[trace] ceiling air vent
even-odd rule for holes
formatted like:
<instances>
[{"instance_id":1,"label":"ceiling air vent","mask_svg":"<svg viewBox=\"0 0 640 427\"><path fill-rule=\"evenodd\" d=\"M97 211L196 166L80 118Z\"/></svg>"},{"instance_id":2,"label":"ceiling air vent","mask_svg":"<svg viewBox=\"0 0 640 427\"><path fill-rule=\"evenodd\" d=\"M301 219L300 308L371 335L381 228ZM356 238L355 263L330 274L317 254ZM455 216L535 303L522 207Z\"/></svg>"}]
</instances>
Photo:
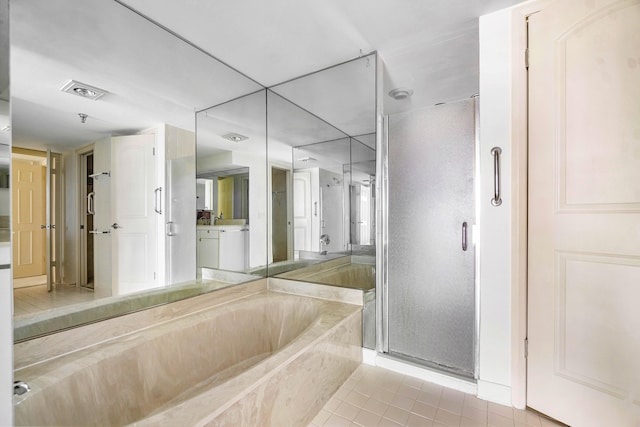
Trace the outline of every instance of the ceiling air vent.
<instances>
[{"instance_id":1,"label":"ceiling air vent","mask_svg":"<svg viewBox=\"0 0 640 427\"><path fill-rule=\"evenodd\" d=\"M61 86L61 91L77 95L88 99L97 100L108 92L102 89L97 88L93 86L73 80L71 80L62 87Z\"/></svg>"}]
</instances>

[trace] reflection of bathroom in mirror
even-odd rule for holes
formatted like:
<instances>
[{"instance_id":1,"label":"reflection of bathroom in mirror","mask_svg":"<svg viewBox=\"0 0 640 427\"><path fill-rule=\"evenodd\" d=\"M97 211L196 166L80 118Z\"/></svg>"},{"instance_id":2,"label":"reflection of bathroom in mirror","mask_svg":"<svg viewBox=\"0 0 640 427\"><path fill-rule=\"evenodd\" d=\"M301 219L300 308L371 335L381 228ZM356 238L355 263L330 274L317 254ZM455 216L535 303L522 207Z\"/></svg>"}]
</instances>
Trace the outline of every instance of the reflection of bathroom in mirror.
<instances>
[{"instance_id":1,"label":"reflection of bathroom in mirror","mask_svg":"<svg viewBox=\"0 0 640 427\"><path fill-rule=\"evenodd\" d=\"M196 193L196 210L192 219L196 227L197 277L236 282L255 279L264 275L266 263L265 244L267 229L267 209L266 186L259 184L265 182L266 172L266 91L262 90L201 111L196 114L197 150Z\"/></svg>"},{"instance_id":2,"label":"reflection of bathroom in mirror","mask_svg":"<svg viewBox=\"0 0 640 427\"><path fill-rule=\"evenodd\" d=\"M231 277L204 285L196 280L196 204L194 111L258 90L261 86L119 3L89 0L82 9L70 0L55 2L39 0L11 4L11 42L13 162L39 171L40 195L51 195L38 206L14 206L14 254L12 266L14 274L14 337L17 341L84 323L95 321L237 283L242 278ZM26 215L26 208L39 212L38 219L28 223L17 220ZM19 180L12 179L13 191L23 191ZM100 94L100 89L105 93L95 100L82 95ZM100 55L77 55L89 51ZM189 75L189 80L174 78Z\"/></svg>"},{"instance_id":3,"label":"reflection of bathroom in mirror","mask_svg":"<svg viewBox=\"0 0 640 427\"><path fill-rule=\"evenodd\" d=\"M290 196L287 233L293 247L287 260L270 257L269 276L299 280L306 277L305 272L310 266L341 258L345 260L355 254L369 256L372 264L375 258L375 148L376 144L375 123L375 86L376 54L370 54L284 83L270 88L268 97L269 161L288 165ZM276 234L275 227L269 239L272 248L285 237ZM375 285L372 279L366 287L371 288Z\"/></svg>"},{"instance_id":4,"label":"reflection of bathroom in mirror","mask_svg":"<svg viewBox=\"0 0 640 427\"><path fill-rule=\"evenodd\" d=\"M226 286L337 259L353 261L353 253L372 254L374 226L366 214L367 178L357 181L352 151L358 137L375 133L375 54L367 55L267 89L117 2L97 2L70 15L64 12L74 6L68 0L55 4L39 0L12 6L12 98L14 149L42 169L43 193L53 196L44 201L42 219L29 230L15 230L18 241L39 235L45 243L39 248L43 262L38 275L23 278L43 281L45 294L73 293L72 307L48 307L46 314L22 310L21 303L31 301L35 287L13 289L16 303L15 340L19 340L106 318ZM324 229L319 222L301 233L294 150L342 140L344 158L318 172L313 191ZM89 61L75 53L83 48L107 53ZM145 247L137 246L132 231L146 229ZM125 216L135 208L148 213L146 222ZM97 101L76 95L105 91ZM121 22L122 31L112 32L108 22ZM301 247L299 240L310 230L313 234ZM139 52L147 52L147 61L140 61ZM189 75L189 81L173 78L177 75ZM316 208L311 202L304 215ZM169 57L174 70L165 66Z\"/></svg>"}]
</instances>

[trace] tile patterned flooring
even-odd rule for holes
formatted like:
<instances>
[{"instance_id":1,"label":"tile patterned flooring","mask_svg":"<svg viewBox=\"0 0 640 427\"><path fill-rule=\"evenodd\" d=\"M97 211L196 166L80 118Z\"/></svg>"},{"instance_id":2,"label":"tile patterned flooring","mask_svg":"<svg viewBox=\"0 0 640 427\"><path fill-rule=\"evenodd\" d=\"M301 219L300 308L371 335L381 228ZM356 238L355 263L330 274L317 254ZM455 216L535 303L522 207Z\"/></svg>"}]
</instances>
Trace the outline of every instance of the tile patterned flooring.
<instances>
[{"instance_id":1,"label":"tile patterned flooring","mask_svg":"<svg viewBox=\"0 0 640 427\"><path fill-rule=\"evenodd\" d=\"M368 427L372 426L395 427L404 426L421 427L556 427L561 425L540 416L536 412L519 410L478 399L474 396L384 369L367 365L361 365L334 395L313 420L309 427Z\"/></svg>"},{"instance_id":2,"label":"tile patterned flooring","mask_svg":"<svg viewBox=\"0 0 640 427\"><path fill-rule=\"evenodd\" d=\"M40 285L14 289L14 315L19 316L37 313L64 306L94 300L96 296L92 290L80 287L64 285L58 285L54 292L48 292L46 285Z\"/></svg>"}]
</instances>

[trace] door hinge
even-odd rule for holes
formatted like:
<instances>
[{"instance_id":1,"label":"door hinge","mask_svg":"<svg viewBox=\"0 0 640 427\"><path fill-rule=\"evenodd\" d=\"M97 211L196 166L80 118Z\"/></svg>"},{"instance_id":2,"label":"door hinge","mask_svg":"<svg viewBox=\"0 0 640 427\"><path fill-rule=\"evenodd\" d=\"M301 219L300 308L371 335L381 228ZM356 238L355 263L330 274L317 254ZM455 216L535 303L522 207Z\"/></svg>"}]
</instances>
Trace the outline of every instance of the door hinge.
<instances>
[{"instance_id":1,"label":"door hinge","mask_svg":"<svg viewBox=\"0 0 640 427\"><path fill-rule=\"evenodd\" d=\"M524 355L526 359L528 356L528 338L525 338L524 343Z\"/></svg>"},{"instance_id":2,"label":"door hinge","mask_svg":"<svg viewBox=\"0 0 640 427\"><path fill-rule=\"evenodd\" d=\"M156 280L156 272L154 272L153 277L154 275L154 280Z\"/></svg>"},{"instance_id":3,"label":"door hinge","mask_svg":"<svg viewBox=\"0 0 640 427\"><path fill-rule=\"evenodd\" d=\"M155 155L155 147L153 147L152 150L152 155L156 156Z\"/></svg>"},{"instance_id":4,"label":"door hinge","mask_svg":"<svg viewBox=\"0 0 640 427\"><path fill-rule=\"evenodd\" d=\"M525 68L528 69L529 69L529 48L526 48L525 51Z\"/></svg>"}]
</instances>

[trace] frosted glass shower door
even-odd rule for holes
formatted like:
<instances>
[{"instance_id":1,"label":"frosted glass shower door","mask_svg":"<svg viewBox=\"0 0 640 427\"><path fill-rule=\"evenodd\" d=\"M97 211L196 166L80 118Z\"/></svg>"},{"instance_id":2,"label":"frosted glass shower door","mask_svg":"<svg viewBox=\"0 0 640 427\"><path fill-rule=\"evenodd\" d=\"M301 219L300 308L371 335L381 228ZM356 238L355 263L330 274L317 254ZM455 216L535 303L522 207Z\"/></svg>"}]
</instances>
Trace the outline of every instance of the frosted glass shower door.
<instances>
[{"instance_id":1,"label":"frosted glass shower door","mask_svg":"<svg viewBox=\"0 0 640 427\"><path fill-rule=\"evenodd\" d=\"M388 349L389 353L426 365L468 377L474 377L475 361L475 287L474 278L475 252L471 239L471 227L475 222L474 179L475 137L475 98L462 101L390 116L388 129L389 139L388 161L389 181L387 321L388 325Z\"/></svg>"}]
</instances>

